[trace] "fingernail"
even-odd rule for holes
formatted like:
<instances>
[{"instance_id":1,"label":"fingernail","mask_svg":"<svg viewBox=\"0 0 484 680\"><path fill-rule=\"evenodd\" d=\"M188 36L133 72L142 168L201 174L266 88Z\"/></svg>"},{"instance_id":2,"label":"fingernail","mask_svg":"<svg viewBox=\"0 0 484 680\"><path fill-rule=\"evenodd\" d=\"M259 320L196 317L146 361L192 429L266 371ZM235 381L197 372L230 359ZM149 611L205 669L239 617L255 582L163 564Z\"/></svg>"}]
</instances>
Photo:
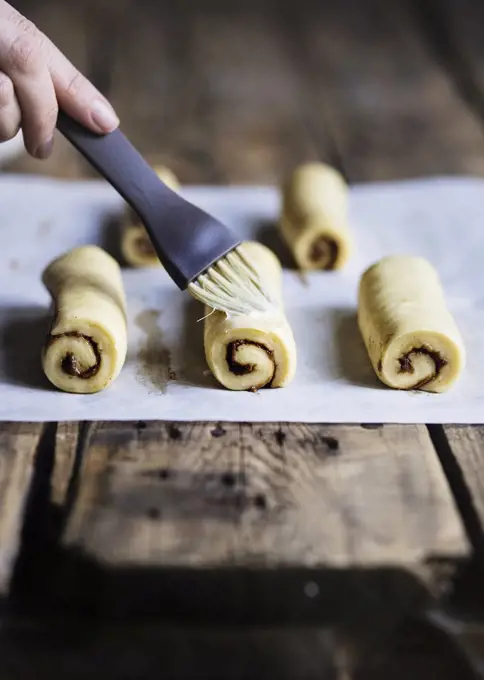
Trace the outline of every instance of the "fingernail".
<instances>
[{"instance_id":1,"label":"fingernail","mask_svg":"<svg viewBox=\"0 0 484 680\"><path fill-rule=\"evenodd\" d=\"M51 154L53 149L54 141L54 136L53 136L38 147L35 152L35 157L39 159L44 160L48 158Z\"/></svg>"},{"instance_id":2,"label":"fingernail","mask_svg":"<svg viewBox=\"0 0 484 680\"><path fill-rule=\"evenodd\" d=\"M119 124L119 119L110 105L102 100L98 99L93 102L91 109L91 115L93 123L103 132L110 132L116 128Z\"/></svg>"}]
</instances>

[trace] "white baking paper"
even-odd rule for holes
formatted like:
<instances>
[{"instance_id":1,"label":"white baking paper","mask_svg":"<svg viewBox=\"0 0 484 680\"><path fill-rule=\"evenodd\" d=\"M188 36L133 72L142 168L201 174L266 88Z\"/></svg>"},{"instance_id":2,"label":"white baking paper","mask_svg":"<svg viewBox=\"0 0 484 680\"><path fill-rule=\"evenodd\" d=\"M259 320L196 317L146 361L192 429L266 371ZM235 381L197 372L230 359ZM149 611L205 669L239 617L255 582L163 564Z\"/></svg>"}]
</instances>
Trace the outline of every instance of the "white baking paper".
<instances>
[{"instance_id":1,"label":"white baking paper","mask_svg":"<svg viewBox=\"0 0 484 680\"><path fill-rule=\"evenodd\" d=\"M286 307L298 348L297 378L285 389L269 389L254 393L230 392L218 386L208 373L203 354L201 307L176 288L162 269L125 270L124 276L129 308L129 353L122 374L108 390L95 395L71 395L54 390L42 374L39 356L44 337L49 298L40 281L41 270L56 256L78 244L97 243L115 253L119 243L119 219L124 204L110 186L100 182L67 182L11 176L0 179L0 421L25 421L162 419L171 420L346 422L484 423L484 181L476 179L441 179L358 186L351 191L350 216L356 243L355 255L342 273L311 273L305 283L295 271L286 270L284 281ZM448 393L440 395L393 391L380 384L373 373L356 325L356 299L358 280L364 268L384 255L396 253L417 254L428 258L439 270L450 306L465 339L469 361L462 379ZM245 238L257 238L272 246L284 263L292 264L274 229L279 202L277 189L256 187L210 188L198 187L184 190L185 196L217 216Z\"/></svg>"},{"instance_id":2,"label":"white baking paper","mask_svg":"<svg viewBox=\"0 0 484 680\"><path fill-rule=\"evenodd\" d=\"M7 165L16 158L26 153L24 145L23 132L19 131L16 136L11 139L4 142L0 143L0 169Z\"/></svg>"}]
</instances>

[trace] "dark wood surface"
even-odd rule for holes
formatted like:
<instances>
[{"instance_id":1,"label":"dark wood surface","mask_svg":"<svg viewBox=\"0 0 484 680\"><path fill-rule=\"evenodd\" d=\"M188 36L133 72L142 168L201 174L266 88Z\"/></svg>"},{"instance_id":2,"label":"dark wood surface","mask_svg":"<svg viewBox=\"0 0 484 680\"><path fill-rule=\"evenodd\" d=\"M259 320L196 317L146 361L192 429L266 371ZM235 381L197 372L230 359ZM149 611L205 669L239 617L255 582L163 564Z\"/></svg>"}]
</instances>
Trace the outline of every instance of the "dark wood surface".
<instances>
[{"instance_id":1,"label":"dark wood surface","mask_svg":"<svg viewBox=\"0 0 484 680\"><path fill-rule=\"evenodd\" d=\"M3 424L0 429L0 590L3 595L3 626L0 631L0 679L70 677L157 678L320 678L378 680L383 677L465 679L479 668L475 654L483 651L481 570L484 544L484 428L424 426L174 424L136 423ZM184 183L277 183L299 161L319 158L339 167L351 183L439 174L484 174L484 50L480 33L484 11L479 0L357 0L281 2L274 0L179 0L175 3L92 0L24 0L15 4L30 15L112 100L122 118L123 128L150 161L168 164ZM9 169L73 178L93 175L80 157L60 138L52 159L42 164L23 157ZM460 643L429 623L429 612L436 609L465 617Z\"/></svg>"}]
</instances>

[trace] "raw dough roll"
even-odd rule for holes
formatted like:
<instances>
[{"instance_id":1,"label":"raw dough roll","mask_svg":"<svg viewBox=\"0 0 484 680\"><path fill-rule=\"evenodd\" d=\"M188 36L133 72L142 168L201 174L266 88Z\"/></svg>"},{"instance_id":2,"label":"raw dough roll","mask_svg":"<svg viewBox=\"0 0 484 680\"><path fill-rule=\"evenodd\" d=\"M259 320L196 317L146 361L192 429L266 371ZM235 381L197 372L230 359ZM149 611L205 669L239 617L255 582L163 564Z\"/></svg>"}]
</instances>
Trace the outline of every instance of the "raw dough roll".
<instances>
[{"instance_id":1,"label":"raw dough roll","mask_svg":"<svg viewBox=\"0 0 484 680\"><path fill-rule=\"evenodd\" d=\"M268 290L274 302L273 312L235 315L228 318L224 312L206 309L207 316L204 322L204 344L207 363L216 379L227 388L233 390L250 390L254 391L263 387L282 387L287 385L293 377L296 369L296 347L291 328L284 315L282 299L282 271L279 261L271 251L259 243L249 242L242 245L239 249L250 263L260 274L263 286Z\"/></svg>"},{"instance_id":2,"label":"raw dough roll","mask_svg":"<svg viewBox=\"0 0 484 680\"><path fill-rule=\"evenodd\" d=\"M95 246L84 246L72 250L52 262L43 273L43 281L53 300L54 317L43 351L42 361L45 374L55 386L64 391L78 393L93 393L105 389L118 375L125 361L127 344L126 301L119 265L108 253Z\"/></svg>"},{"instance_id":3,"label":"raw dough roll","mask_svg":"<svg viewBox=\"0 0 484 680\"><path fill-rule=\"evenodd\" d=\"M359 289L358 322L373 367L379 378L388 386L399 389L418 389L434 392L442 392L449 388L461 373L465 363L465 350L460 333L446 305L442 288L436 271L427 261L419 257L403 256L391 256L383 259L368 269L362 276Z\"/></svg>"},{"instance_id":4,"label":"raw dough roll","mask_svg":"<svg viewBox=\"0 0 484 680\"><path fill-rule=\"evenodd\" d=\"M342 176L334 169L322 163L307 163L297 168L282 189L282 212L279 224L280 230L284 240L292 252L298 266L301 270L313 270L317 269L330 270L342 268L350 254L351 238L347 220L347 200L348 188Z\"/></svg>"},{"instance_id":5,"label":"raw dough roll","mask_svg":"<svg viewBox=\"0 0 484 680\"><path fill-rule=\"evenodd\" d=\"M129 207L126 212L126 222L123 232L121 246L121 250L126 263L134 267L145 267L162 266L152 245L147 233L137 214ZM175 191L179 189L179 183L173 172L167 168L161 166L153 168L159 177L167 186Z\"/></svg>"}]
</instances>

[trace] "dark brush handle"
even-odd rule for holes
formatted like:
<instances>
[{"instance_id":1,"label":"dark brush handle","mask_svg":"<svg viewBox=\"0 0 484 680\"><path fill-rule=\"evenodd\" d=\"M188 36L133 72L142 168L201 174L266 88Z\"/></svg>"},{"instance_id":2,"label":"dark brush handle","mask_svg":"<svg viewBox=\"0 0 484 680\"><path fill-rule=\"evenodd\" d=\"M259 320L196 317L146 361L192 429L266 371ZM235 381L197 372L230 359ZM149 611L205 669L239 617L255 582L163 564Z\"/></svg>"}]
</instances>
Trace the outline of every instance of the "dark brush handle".
<instances>
[{"instance_id":1,"label":"dark brush handle","mask_svg":"<svg viewBox=\"0 0 484 680\"><path fill-rule=\"evenodd\" d=\"M168 188L119 129L106 135L98 135L86 129L63 112L59 112L57 128L134 209L143 222L157 254L170 276L181 289L185 289L188 284L239 244L240 240L215 218L184 199L177 193Z\"/></svg>"},{"instance_id":2,"label":"dark brush handle","mask_svg":"<svg viewBox=\"0 0 484 680\"><path fill-rule=\"evenodd\" d=\"M57 128L89 162L118 192L144 220L149 219L149 209L153 192L159 194L160 189L165 189L169 195L173 192L164 185L151 167L126 137L118 127L114 132L104 135L98 135L85 128L60 110L57 122Z\"/></svg>"}]
</instances>

